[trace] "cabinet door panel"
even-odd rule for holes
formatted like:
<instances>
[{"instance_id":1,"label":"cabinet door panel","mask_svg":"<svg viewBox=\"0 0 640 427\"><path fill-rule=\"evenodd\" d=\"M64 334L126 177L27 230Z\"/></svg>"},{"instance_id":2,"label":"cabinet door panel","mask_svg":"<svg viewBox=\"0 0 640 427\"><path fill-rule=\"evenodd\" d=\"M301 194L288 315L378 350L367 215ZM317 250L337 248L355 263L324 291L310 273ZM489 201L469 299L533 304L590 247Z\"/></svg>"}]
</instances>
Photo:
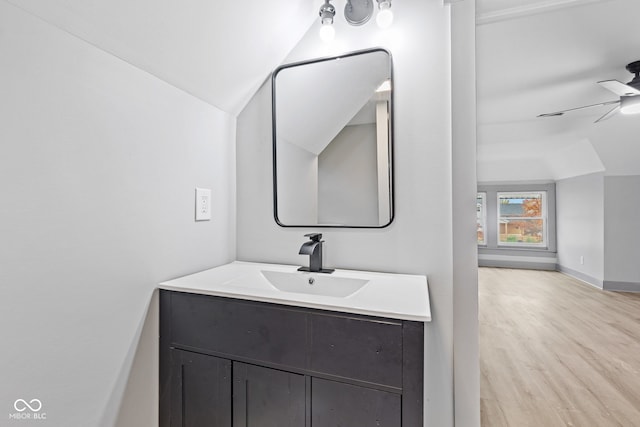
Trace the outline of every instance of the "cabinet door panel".
<instances>
[{"instance_id":1,"label":"cabinet door panel","mask_svg":"<svg viewBox=\"0 0 640 427\"><path fill-rule=\"evenodd\" d=\"M305 427L305 377L302 375L235 362L233 366L233 427Z\"/></svg>"},{"instance_id":2,"label":"cabinet door panel","mask_svg":"<svg viewBox=\"0 0 640 427\"><path fill-rule=\"evenodd\" d=\"M315 378L312 379L311 404L312 408L311 423L313 427L400 427L402 422L401 411L401 396L397 394Z\"/></svg>"},{"instance_id":3,"label":"cabinet door panel","mask_svg":"<svg viewBox=\"0 0 640 427\"><path fill-rule=\"evenodd\" d=\"M171 427L231 427L231 361L209 356L177 350L171 350L173 374L172 378L171 403Z\"/></svg>"}]
</instances>

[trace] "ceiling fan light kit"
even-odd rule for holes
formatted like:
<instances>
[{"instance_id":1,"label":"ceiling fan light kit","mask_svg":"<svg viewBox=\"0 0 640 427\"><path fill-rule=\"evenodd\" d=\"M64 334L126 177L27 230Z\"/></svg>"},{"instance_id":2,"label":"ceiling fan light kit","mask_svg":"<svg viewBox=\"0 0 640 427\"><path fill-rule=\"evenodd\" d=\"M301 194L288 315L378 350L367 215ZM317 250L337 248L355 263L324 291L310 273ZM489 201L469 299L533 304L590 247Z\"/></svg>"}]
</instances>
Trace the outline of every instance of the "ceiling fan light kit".
<instances>
[{"instance_id":1,"label":"ceiling fan light kit","mask_svg":"<svg viewBox=\"0 0 640 427\"><path fill-rule=\"evenodd\" d=\"M623 96L621 99L620 108L620 112L627 115L634 114L640 114L640 96Z\"/></svg>"},{"instance_id":2,"label":"ceiling fan light kit","mask_svg":"<svg viewBox=\"0 0 640 427\"><path fill-rule=\"evenodd\" d=\"M630 73L634 74L634 78L629 83L625 84L616 80L599 81L598 84L619 96L618 100L589 105L555 112L542 114L536 117L550 117L561 116L568 112L594 107L617 104L614 108L594 122L596 123L601 122L615 115L619 112L623 114L640 114L640 61L636 61L627 65L626 68Z\"/></svg>"}]
</instances>

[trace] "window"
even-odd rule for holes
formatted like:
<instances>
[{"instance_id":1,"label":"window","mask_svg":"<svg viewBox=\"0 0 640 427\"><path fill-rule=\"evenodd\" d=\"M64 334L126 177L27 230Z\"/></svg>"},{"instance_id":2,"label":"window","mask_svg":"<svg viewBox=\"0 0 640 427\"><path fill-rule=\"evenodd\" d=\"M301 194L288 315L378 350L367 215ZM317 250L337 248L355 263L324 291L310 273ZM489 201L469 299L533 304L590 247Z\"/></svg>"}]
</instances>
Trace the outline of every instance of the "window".
<instances>
[{"instance_id":1,"label":"window","mask_svg":"<svg viewBox=\"0 0 640 427\"><path fill-rule=\"evenodd\" d=\"M486 192L481 192L477 194L477 245L486 245Z\"/></svg>"},{"instance_id":2,"label":"window","mask_svg":"<svg viewBox=\"0 0 640 427\"><path fill-rule=\"evenodd\" d=\"M498 208L498 246L547 247L547 222L546 190L536 192L497 192Z\"/></svg>"}]
</instances>

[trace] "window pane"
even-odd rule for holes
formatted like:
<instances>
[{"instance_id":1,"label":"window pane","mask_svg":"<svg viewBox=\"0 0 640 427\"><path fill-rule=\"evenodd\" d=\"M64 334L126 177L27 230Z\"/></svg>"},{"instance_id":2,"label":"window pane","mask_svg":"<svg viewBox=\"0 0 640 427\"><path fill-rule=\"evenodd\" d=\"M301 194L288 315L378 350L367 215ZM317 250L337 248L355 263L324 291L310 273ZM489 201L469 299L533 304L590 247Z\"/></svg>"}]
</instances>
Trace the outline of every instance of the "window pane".
<instances>
[{"instance_id":1,"label":"window pane","mask_svg":"<svg viewBox=\"0 0 640 427\"><path fill-rule=\"evenodd\" d=\"M478 193L477 196L477 243L482 245L486 244L485 236L486 220L485 193Z\"/></svg>"},{"instance_id":2,"label":"window pane","mask_svg":"<svg viewBox=\"0 0 640 427\"><path fill-rule=\"evenodd\" d=\"M522 243L539 244L544 243L544 225L542 219L501 219L499 225L500 229L499 234L499 241L503 243Z\"/></svg>"},{"instance_id":3,"label":"window pane","mask_svg":"<svg viewBox=\"0 0 640 427\"><path fill-rule=\"evenodd\" d=\"M500 217L543 217L543 212L542 193L530 193L522 194L508 193L508 194L499 194L499 213Z\"/></svg>"},{"instance_id":4,"label":"window pane","mask_svg":"<svg viewBox=\"0 0 640 427\"><path fill-rule=\"evenodd\" d=\"M546 195L545 191L530 192L506 192L498 193L498 209L499 213L498 224L498 245L533 246L541 247L546 245Z\"/></svg>"}]
</instances>

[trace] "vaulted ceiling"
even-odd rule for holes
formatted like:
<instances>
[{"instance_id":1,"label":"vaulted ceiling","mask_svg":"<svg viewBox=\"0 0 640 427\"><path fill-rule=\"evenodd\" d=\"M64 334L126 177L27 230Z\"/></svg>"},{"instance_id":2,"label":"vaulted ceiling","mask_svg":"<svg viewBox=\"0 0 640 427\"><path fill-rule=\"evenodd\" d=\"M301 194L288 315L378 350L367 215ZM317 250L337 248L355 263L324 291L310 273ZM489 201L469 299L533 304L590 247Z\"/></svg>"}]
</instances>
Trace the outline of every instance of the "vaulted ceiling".
<instances>
[{"instance_id":1,"label":"vaulted ceiling","mask_svg":"<svg viewBox=\"0 0 640 427\"><path fill-rule=\"evenodd\" d=\"M478 0L477 42L478 122L478 172L480 181L553 180L599 171L609 174L640 174L640 144L635 136L640 134L640 116L618 116L598 124L593 123L608 107L596 107L559 117L537 118L538 114L616 99L613 95L596 84L598 80L615 79L625 82L632 76L623 68L627 63L640 59L640 37L634 37L637 18L640 14L640 0ZM90 43L233 115L237 115L257 89L317 20L318 0L222 1L194 0L168 1L146 0L5 0Z\"/></svg>"},{"instance_id":2,"label":"vaulted ceiling","mask_svg":"<svg viewBox=\"0 0 640 427\"><path fill-rule=\"evenodd\" d=\"M477 36L478 126L478 174L481 181L554 180L600 171L610 175L640 174L640 116L617 116L597 124L592 123L612 107L595 107L557 117L537 118L539 114L617 99L615 95L599 86L596 81L612 79L628 82L633 77L625 69L626 64L640 59L640 38L635 34L640 8L639 0L478 0Z\"/></svg>"},{"instance_id":3,"label":"vaulted ceiling","mask_svg":"<svg viewBox=\"0 0 640 427\"><path fill-rule=\"evenodd\" d=\"M235 0L223 1L198 0L162 1L154 0L5 0L92 44L233 115L237 114L273 70L299 41L317 17L317 2L310 0L280 0L258 1Z\"/></svg>"}]
</instances>

